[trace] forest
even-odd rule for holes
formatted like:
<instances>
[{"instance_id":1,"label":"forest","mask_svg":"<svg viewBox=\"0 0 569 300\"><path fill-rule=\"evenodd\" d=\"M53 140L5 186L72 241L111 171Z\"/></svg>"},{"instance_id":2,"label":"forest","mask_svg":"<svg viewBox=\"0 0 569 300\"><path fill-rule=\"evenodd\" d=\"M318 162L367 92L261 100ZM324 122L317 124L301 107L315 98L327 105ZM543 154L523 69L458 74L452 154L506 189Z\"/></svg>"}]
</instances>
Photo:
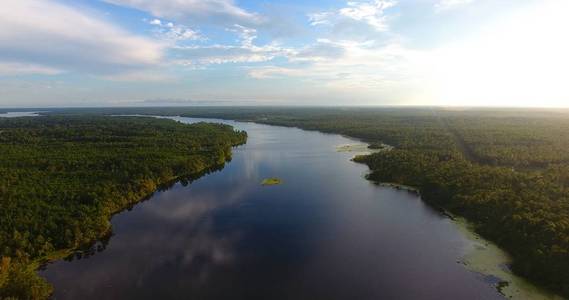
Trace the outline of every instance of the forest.
<instances>
[{"instance_id":1,"label":"forest","mask_svg":"<svg viewBox=\"0 0 569 300\"><path fill-rule=\"evenodd\" d=\"M111 230L109 220L112 215L147 197L157 189L178 179L206 172L220 167L231 158L231 148L246 142L247 134L227 125L204 123L186 125L171 120L142 117L130 117L54 115L50 116L0 119L0 211L0 299L47 299L52 291L51 285L37 275L36 269L48 260L60 258L109 234Z\"/></svg>"}]
</instances>

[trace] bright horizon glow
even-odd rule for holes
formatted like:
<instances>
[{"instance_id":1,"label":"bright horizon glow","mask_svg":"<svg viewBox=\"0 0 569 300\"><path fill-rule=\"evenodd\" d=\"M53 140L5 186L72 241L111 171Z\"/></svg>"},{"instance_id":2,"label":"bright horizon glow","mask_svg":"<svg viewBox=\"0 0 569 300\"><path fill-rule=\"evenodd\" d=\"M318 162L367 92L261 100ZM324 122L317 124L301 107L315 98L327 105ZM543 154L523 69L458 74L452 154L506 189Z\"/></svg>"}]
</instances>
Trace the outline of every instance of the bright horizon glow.
<instances>
[{"instance_id":1,"label":"bright horizon glow","mask_svg":"<svg viewBox=\"0 0 569 300\"><path fill-rule=\"evenodd\" d=\"M529 7L481 30L479 34L473 38L439 50L435 53L439 59L435 61L432 86L435 87L435 94L441 105L467 105L472 102L479 106L490 106L503 105L529 107L569 107L569 90L566 79L569 68L569 39L563 37L568 33L569 23L566 13L569 9L569 2L551 2L539 7Z\"/></svg>"},{"instance_id":2,"label":"bright horizon glow","mask_svg":"<svg viewBox=\"0 0 569 300\"><path fill-rule=\"evenodd\" d=\"M430 0L319 0L306 3L300 0L288 0L277 3L237 0L6 0L0 8L0 107L177 106L191 105L356 106L545 107L569 107L569 90L566 79L569 68L569 17L569 0L470 0L464 1Z\"/></svg>"}]
</instances>

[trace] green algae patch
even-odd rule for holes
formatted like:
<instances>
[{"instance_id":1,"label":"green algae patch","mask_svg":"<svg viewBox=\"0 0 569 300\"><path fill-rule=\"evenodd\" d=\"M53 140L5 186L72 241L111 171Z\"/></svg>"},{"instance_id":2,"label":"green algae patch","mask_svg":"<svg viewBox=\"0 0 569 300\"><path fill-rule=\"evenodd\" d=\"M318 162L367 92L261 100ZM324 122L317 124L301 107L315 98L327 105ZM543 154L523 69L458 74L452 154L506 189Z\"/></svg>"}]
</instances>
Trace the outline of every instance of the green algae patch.
<instances>
[{"instance_id":1,"label":"green algae patch","mask_svg":"<svg viewBox=\"0 0 569 300\"><path fill-rule=\"evenodd\" d=\"M540 288L534 285L528 281L512 273L508 266L511 264L511 257L496 245L484 239L474 232L473 225L465 220L464 218L453 216L452 220L456 225L460 232L471 242L465 251L464 255L459 262L463 264L466 268L481 275L493 283L500 294L509 299L520 299L559 300L563 299L562 297Z\"/></svg>"},{"instance_id":2,"label":"green algae patch","mask_svg":"<svg viewBox=\"0 0 569 300\"><path fill-rule=\"evenodd\" d=\"M416 188L411 186L400 184L388 182L378 182L380 183L376 183L380 186L392 188L397 190L401 190L410 192L415 194L420 195L420 193L419 189Z\"/></svg>"},{"instance_id":3,"label":"green algae patch","mask_svg":"<svg viewBox=\"0 0 569 300\"><path fill-rule=\"evenodd\" d=\"M272 177L271 178L267 178L262 181L261 184L263 186L265 186L278 185L282 183L282 180L278 178Z\"/></svg>"},{"instance_id":4,"label":"green algae patch","mask_svg":"<svg viewBox=\"0 0 569 300\"><path fill-rule=\"evenodd\" d=\"M353 144L345 144L336 146L336 151L339 152L355 153L357 155L368 155L374 153L380 152L389 151L393 149L393 147L385 144L374 144L370 145L363 143L355 143Z\"/></svg>"},{"instance_id":5,"label":"green algae patch","mask_svg":"<svg viewBox=\"0 0 569 300\"><path fill-rule=\"evenodd\" d=\"M336 148L336 151L339 152L360 152L358 153L366 152L370 152L367 144L346 144L342 145L338 145Z\"/></svg>"}]
</instances>

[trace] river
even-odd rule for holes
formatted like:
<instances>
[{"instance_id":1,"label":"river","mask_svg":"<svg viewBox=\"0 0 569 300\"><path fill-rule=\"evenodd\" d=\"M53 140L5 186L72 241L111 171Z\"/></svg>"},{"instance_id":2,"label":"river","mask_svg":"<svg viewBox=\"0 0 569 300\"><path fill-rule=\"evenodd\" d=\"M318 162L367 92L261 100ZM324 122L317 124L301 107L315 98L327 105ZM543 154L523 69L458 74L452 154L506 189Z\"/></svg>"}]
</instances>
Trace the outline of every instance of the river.
<instances>
[{"instance_id":1,"label":"river","mask_svg":"<svg viewBox=\"0 0 569 300\"><path fill-rule=\"evenodd\" d=\"M504 299L495 288L495 278L475 272L464 266L462 258L478 243L466 235L453 221L423 203L417 195L406 191L376 185L364 179L368 167L349 161L354 152L336 150L341 145L362 143L342 136L267 125L217 120L248 132L248 143L233 150L233 159L221 170L207 175L189 184L178 183L166 190L158 191L149 199L112 218L113 234L104 246L100 243L94 247L102 251L80 259L56 261L39 272L55 286L54 299L431 299ZM261 181L274 176L283 182L278 185L262 186ZM173 119L189 123L200 120L180 117Z\"/></svg>"}]
</instances>

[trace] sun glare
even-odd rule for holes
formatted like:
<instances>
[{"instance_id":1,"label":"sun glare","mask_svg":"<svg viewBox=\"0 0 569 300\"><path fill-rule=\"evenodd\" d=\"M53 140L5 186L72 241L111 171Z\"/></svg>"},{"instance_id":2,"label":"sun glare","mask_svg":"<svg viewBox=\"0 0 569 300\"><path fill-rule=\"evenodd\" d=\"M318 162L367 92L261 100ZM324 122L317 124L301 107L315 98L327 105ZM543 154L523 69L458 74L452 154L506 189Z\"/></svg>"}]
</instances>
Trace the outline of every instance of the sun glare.
<instances>
[{"instance_id":1,"label":"sun glare","mask_svg":"<svg viewBox=\"0 0 569 300\"><path fill-rule=\"evenodd\" d=\"M569 41L567 37L569 26L569 19L565 17L569 12L569 1L545 1L538 6L527 7L507 17L480 29L479 33L475 36L440 49L435 52L435 59L431 62L434 93L440 104L451 105L512 106L564 107L569 106L569 90L567 84L567 71L569 67Z\"/></svg>"}]
</instances>

